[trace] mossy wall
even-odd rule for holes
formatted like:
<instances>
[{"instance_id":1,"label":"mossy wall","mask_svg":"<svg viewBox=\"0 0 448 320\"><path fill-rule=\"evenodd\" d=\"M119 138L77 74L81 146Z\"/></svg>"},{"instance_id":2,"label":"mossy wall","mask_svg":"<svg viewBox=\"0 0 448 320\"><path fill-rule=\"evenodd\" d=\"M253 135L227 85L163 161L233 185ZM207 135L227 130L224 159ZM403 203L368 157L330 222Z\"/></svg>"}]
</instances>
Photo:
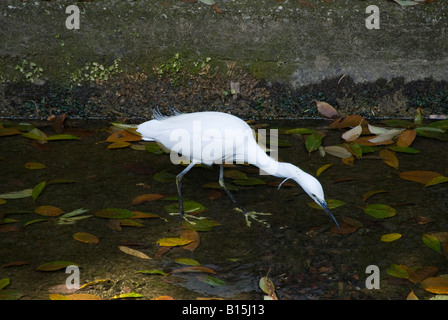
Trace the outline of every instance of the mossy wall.
<instances>
[{"instance_id":1,"label":"mossy wall","mask_svg":"<svg viewBox=\"0 0 448 320\"><path fill-rule=\"evenodd\" d=\"M119 72L142 72L154 77L154 66L164 64L178 52L184 61L195 62L209 58L213 70L224 75L229 72L230 65L250 73L256 78L284 84L296 88L334 78L351 78L355 83L372 82L382 79L403 78L405 82L428 78L436 80L448 80L448 3L444 1L404 8L392 1L384 0L355 1L351 0L326 1L316 0L299 1L287 0L217 0L217 8L198 1L194 3L179 0L93 1L88 2L58 1L0 1L0 80L2 84L24 81L40 85L44 83L73 84L89 80L105 80ZM66 7L75 4L80 10L80 29L68 30L65 21L70 15L65 12ZM379 7L379 29L368 30L365 20L372 14L365 11L370 4Z\"/></svg>"}]
</instances>

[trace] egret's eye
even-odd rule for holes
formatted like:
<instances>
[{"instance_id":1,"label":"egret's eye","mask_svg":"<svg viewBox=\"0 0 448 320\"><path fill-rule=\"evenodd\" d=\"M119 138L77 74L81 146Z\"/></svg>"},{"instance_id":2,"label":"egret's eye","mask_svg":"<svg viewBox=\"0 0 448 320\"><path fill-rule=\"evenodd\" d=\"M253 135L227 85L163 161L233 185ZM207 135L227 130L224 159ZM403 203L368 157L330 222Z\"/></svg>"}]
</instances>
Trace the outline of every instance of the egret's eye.
<instances>
[{"instance_id":1,"label":"egret's eye","mask_svg":"<svg viewBox=\"0 0 448 320\"><path fill-rule=\"evenodd\" d=\"M314 194L311 195L313 196L311 197L316 198L316 195Z\"/></svg>"}]
</instances>

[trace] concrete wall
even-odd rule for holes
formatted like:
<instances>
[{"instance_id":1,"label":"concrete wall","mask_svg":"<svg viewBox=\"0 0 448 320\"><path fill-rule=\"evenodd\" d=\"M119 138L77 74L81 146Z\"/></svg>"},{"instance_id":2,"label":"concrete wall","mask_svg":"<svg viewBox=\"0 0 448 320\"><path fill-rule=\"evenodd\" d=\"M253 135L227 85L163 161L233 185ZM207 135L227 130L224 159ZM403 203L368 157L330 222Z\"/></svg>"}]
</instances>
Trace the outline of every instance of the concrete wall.
<instances>
[{"instance_id":1,"label":"concrete wall","mask_svg":"<svg viewBox=\"0 0 448 320\"><path fill-rule=\"evenodd\" d=\"M407 82L430 77L435 80L448 80L448 2L440 0L433 3L411 7L402 7L390 0L343 0L333 1L307 0L312 7L302 6L300 1L252 0L217 0L218 7L225 13L219 13L212 7L201 2L189 3L178 0L95 1L89 2L59 1L21 1L1 0L0 8L0 79L3 83L16 82L24 79L26 70L22 72L18 68L25 60L37 65L31 71L36 73L25 80L50 81L60 83L69 82L72 75L90 63L95 62L105 66L111 65L115 59L120 58L120 67L130 72L138 70L151 73L154 65L165 61L178 52L186 59L195 60L211 56L214 67L226 73L226 63L232 61L255 76L270 81L279 81L294 88L336 77L350 77L355 83L402 77ZM69 15L65 13L66 6L76 4L80 9L80 30L68 30L65 23ZM366 29L366 7L376 5L380 11L380 29Z\"/></svg>"}]
</instances>

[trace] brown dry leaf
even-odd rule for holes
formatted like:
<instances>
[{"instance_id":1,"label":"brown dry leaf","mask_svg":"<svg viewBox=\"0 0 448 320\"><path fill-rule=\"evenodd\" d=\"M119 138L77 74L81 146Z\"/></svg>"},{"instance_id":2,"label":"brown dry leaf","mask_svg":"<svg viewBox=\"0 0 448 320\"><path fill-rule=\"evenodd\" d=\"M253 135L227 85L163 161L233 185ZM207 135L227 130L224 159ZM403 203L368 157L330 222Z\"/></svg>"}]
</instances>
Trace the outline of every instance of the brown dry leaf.
<instances>
[{"instance_id":1,"label":"brown dry leaf","mask_svg":"<svg viewBox=\"0 0 448 320\"><path fill-rule=\"evenodd\" d=\"M419 300L417 296L415 295L413 291L411 291L407 297L406 300Z\"/></svg>"},{"instance_id":2,"label":"brown dry leaf","mask_svg":"<svg viewBox=\"0 0 448 320\"><path fill-rule=\"evenodd\" d=\"M345 118L341 120L341 119L336 120L330 124L329 123L329 128L332 129L339 129L343 128L354 127L360 125L363 127L367 126L367 122L362 116L358 115L353 115Z\"/></svg>"},{"instance_id":3,"label":"brown dry leaf","mask_svg":"<svg viewBox=\"0 0 448 320\"><path fill-rule=\"evenodd\" d=\"M15 261L11 262L1 265L0 268L5 268L9 267L20 266L29 264L29 262L25 261Z\"/></svg>"},{"instance_id":4,"label":"brown dry leaf","mask_svg":"<svg viewBox=\"0 0 448 320\"><path fill-rule=\"evenodd\" d=\"M174 247L160 247L160 248L156 253L154 256L154 259L159 259L165 254L173 248Z\"/></svg>"},{"instance_id":5,"label":"brown dry leaf","mask_svg":"<svg viewBox=\"0 0 448 320\"><path fill-rule=\"evenodd\" d=\"M416 281L416 282L420 282L426 279L434 276L439 272L439 268L432 266L425 266L415 271L415 275L417 276Z\"/></svg>"},{"instance_id":6,"label":"brown dry leaf","mask_svg":"<svg viewBox=\"0 0 448 320\"><path fill-rule=\"evenodd\" d=\"M40 206L36 208L34 212L37 214L45 216L58 216L62 214L63 212L60 208L53 206L47 205L43 205L45 206Z\"/></svg>"},{"instance_id":7,"label":"brown dry leaf","mask_svg":"<svg viewBox=\"0 0 448 320\"><path fill-rule=\"evenodd\" d=\"M448 294L448 277L431 277L422 281L421 284L422 288L429 292L437 294Z\"/></svg>"},{"instance_id":8,"label":"brown dry leaf","mask_svg":"<svg viewBox=\"0 0 448 320\"><path fill-rule=\"evenodd\" d=\"M118 246L119 249L123 252L130 255L143 259L152 259L147 255L140 251L133 249L130 248L125 246Z\"/></svg>"},{"instance_id":9,"label":"brown dry leaf","mask_svg":"<svg viewBox=\"0 0 448 320\"><path fill-rule=\"evenodd\" d=\"M334 119L339 118L339 115L335 108L326 102L315 100L313 100L316 104L317 109L320 115L328 119Z\"/></svg>"},{"instance_id":10,"label":"brown dry leaf","mask_svg":"<svg viewBox=\"0 0 448 320\"><path fill-rule=\"evenodd\" d=\"M66 117L66 113L61 114L56 116L53 116L52 119L53 120L51 125L54 131L58 134L62 134L64 131L63 127L63 123Z\"/></svg>"},{"instance_id":11,"label":"brown dry leaf","mask_svg":"<svg viewBox=\"0 0 448 320\"><path fill-rule=\"evenodd\" d=\"M73 238L78 241L83 243L94 244L98 243L99 242L99 238L94 235L89 233L80 232L73 234Z\"/></svg>"},{"instance_id":12,"label":"brown dry leaf","mask_svg":"<svg viewBox=\"0 0 448 320\"><path fill-rule=\"evenodd\" d=\"M330 230L330 231L334 233L343 235L346 234L350 234L356 231L359 228L356 226L352 225L342 222L340 225L341 229L339 230L336 225L333 225Z\"/></svg>"},{"instance_id":13,"label":"brown dry leaf","mask_svg":"<svg viewBox=\"0 0 448 320\"><path fill-rule=\"evenodd\" d=\"M399 163L399 161L394 152L387 149L382 149L379 154L380 156L386 164L396 169L398 169Z\"/></svg>"},{"instance_id":14,"label":"brown dry leaf","mask_svg":"<svg viewBox=\"0 0 448 320\"><path fill-rule=\"evenodd\" d=\"M220 190L213 189L208 191L208 198L213 201L214 200L221 198L224 194L224 191Z\"/></svg>"},{"instance_id":15,"label":"brown dry leaf","mask_svg":"<svg viewBox=\"0 0 448 320\"><path fill-rule=\"evenodd\" d=\"M155 193L151 194L145 194L138 196L132 200L132 205L137 205L141 204L145 202L158 200L164 198L164 195Z\"/></svg>"},{"instance_id":16,"label":"brown dry leaf","mask_svg":"<svg viewBox=\"0 0 448 320\"><path fill-rule=\"evenodd\" d=\"M441 176L439 173L431 171L407 171L399 173L399 177L405 180L408 180L420 183L425 185L431 180L436 177Z\"/></svg>"},{"instance_id":17,"label":"brown dry leaf","mask_svg":"<svg viewBox=\"0 0 448 320\"><path fill-rule=\"evenodd\" d=\"M120 224L121 224L121 220L119 219L109 219L109 221L107 223L108 228L114 231L122 231L122 228Z\"/></svg>"},{"instance_id":18,"label":"brown dry leaf","mask_svg":"<svg viewBox=\"0 0 448 320\"><path fill-rule=\"evenodd\" d=\"M398 146L402 146L407 147L411 145L415 139L417 134L418 133L414 130L404 130L400 136L398 137L397 144Z\"/></svg>"},{"instance_id":19,"label":"brown dry leaf","mask_svg":"<svg viewBox=\"0 0 448 320\"><path fill-rule=\"evenodd\" d=\"M344 164L352 166L354 162L354 157L352 156L350 157L349 157L341 159L342 163L344 163Z\"/></svg>"},{"instance_id":20,"label":"brown dry leaf","mask_svg":"<svg viewBox=\"0 0 448 320\"><path fill-rule=\"evenodd\" d=\"M180 238L182 238L192 240L192 242L182 247L183 248L190 251L194 251L199 245L200 244L200 240L198 232L194 230L189 230L185 229L187 230L183 230L180 236Z\"/></svg>"}]
</instances>

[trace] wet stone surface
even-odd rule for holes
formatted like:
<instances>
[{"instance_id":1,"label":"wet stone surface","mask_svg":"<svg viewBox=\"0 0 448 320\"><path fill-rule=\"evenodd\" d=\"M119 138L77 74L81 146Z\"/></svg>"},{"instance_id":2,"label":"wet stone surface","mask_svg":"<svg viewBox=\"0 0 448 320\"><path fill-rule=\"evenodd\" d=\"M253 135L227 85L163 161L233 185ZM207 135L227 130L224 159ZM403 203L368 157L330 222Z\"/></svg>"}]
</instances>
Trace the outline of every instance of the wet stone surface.
<instances>
[{"instance_id":1,"label":"wet stone surface","mask_svg":"<svg viewBox=\"0 0 448 320\"><path fill-rule=\"evenodd\" d=\"M306 204L312 200L297 186L285 185L279 190L274 186L282 180L269 176L259 176L257 168L239 165L235 169L265 181L266 185L240 186L233 193L239 203L249 210L272 213L263 217L271 227L255 221L248 227L242 213L234 212L230 200L220 191L202 187L206 183L218 181L219 167L191 169L183 183L184 196L205 206L207 210L199 214L220 223L211 230L199 232L200 244L193 252L177 246L156 259L160 248L155 242L161 238L178 237L183 229L179 218L168 214L164 207L172 201L162 199L137 205L130 204L136 196L147 193L159 193L167 197L176 194L175 182L158 182L154 175L165 170L175 175L183 168L172 164L168 154L155 155L146 151L127 148L107 149L108 123L68 120L65 124L66 130L73 128L95 130L79 140L48 141L45 148L34 145L32 140L19 135L0 137L0 194L32 188L41 182L57 179L72 179L74 183L48 185L37 198L10 199L0 206L0 215L3 219L0 232L0 278L11 278L7 289L19 292L22 299L48 299L53 287L64 284L68 276L63 269L51 272L37 271L37 267L47 262L62 260L80 264L80 284L100 279L109 280L80 290L108 300L116 295L131 292L140 293L145 300L167 295L177 299L195 299L199 297L234 299L262 299L264 294L258 286L259 279L267 275L274 282L278 299L404 299L412 290L422 300L434 296L410 281L389 276L386 271L391 264L402 264L411 267L435 266L441 275L448 272L447 258L422 243L422 234L448 231L447 214L447 183L425 188L421 184L399 178L399 172L411 170L430 170L446 175L448 167L445 160L448 156L445 142L418 136L411 147L420 150L418 154L397 154L400 161L398 170L388 166L378 157L355 160L352 166L342 163L340 159L328 154L322 158L317 152L307 153L301 136L280 134L280 138L290 142L292 146L279 149L279 160L293 163L313 174L324 164L333 163L332 167L319 176L327 198L342 200L346 204L332 211L340 223L349 217L363 224L358 230L345 234L335 234L332 222L322 211L311 208ZM50 221L24 225L27 221L43 217L31 212L43 204L61 208L65 213L80 208L88 209L91 215L103 208L119 208L154 213L163 218L141 219L144 227L122 226L121 231L112 230L109 219L94 216L68 225L58 225L51 216ZM161 270L167 273L186 266L174 262L178 258L190 258L217 272L212 276L226 283L219 285L204 282L204 273L174 273L165 276L135 273L139 270ZM325 133L324 146L341 143L341 130L328 130L328 122L312 121L268 122L270 128L292 128L305 127ZM397 209L397 215L386 219L378 219L365 214L362 209L369 203L384 203ZM380 289L366 289L366 267L374 264L380 269ZM96 244L86 244L72 239L75 232L87 232L95 235L101 240ZM153 259L147 260L126 254L117 249L121 244L142 251ZM402 238L389 243L380 241L381 235L401 232ZM46 169L32 170L24 168L26 162L39 162L46 164ZM35 122L45 134L55 134L46 122ZM387 190L364 201L363 196L368 190ZM27 262L19 266L3 266L18 261ZM419 217L425 217L428 223L419 223ZM17 219L6 224L4 218Z\"/></svg>"}]
</instances>

